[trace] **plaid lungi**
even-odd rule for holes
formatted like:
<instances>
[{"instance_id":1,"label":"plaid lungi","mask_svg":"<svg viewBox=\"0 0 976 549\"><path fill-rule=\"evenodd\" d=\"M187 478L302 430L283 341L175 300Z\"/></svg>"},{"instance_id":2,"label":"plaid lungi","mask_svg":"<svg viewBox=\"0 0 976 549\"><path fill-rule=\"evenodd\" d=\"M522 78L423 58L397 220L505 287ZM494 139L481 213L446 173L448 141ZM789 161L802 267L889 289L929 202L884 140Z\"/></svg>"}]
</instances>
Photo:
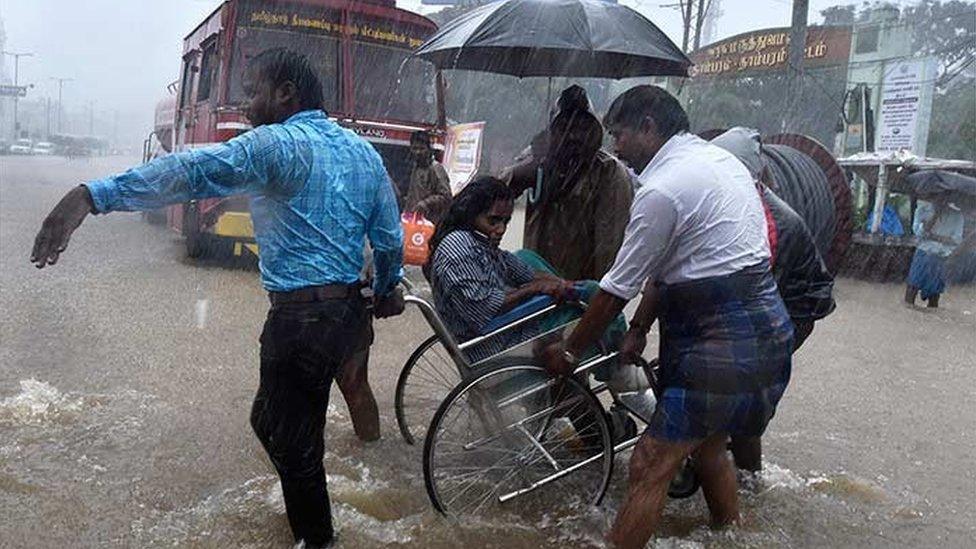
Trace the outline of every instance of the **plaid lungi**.
<instances>
[{"instance_id":1,"label":"plaid lungi","mask_svg":"<svg viewBox=\"0 0 976 549\"><path fill-rule=\"evenodd\" d=\"M946 286L946 259L935 254L925 252L920 249L916 249L910 268L907 281L909 285L919 288L923 300L927 300L931 297L944 293Z\"/></svg>"},{"instance_id":2,"label":"plaid lungi","mask_svg":"<svg viewBox=\"0 0 976 549\"><path fill-rule=\"evenodd\" d=\"M648 429L653 437L672 441L700 439L716 433L753 436L762 434L786 388L790 376L793 345L793 326L766 263L732 275L661 286L661 338L660 353L662 394Z\"/></svg>"}]
</instances>

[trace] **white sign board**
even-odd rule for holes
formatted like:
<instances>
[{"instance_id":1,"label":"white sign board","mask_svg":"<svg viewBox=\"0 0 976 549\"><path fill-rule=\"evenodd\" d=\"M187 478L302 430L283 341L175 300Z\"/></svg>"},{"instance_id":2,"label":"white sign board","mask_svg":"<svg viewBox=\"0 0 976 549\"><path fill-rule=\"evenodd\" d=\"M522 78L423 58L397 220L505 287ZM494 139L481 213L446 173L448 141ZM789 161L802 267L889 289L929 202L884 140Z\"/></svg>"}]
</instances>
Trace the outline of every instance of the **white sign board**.
<instances>
[{"instance_id":1,"label":"white sign board","mask_svg":"<svg viewBox=\"0 0 976 549\"><path fill-rule=\"evenodd\" d=\"M875 140L875 151L893 151L908 150L919 156L925 156L931 112L931 105L934 86L935 63L932 58L892 62L885 65L880 102L878 129Z\"/></svg>"},{"instance_id":2,"label":"white sign board","mask_svg":"<svg viewBox=\"0 0 976 549\"><path fill-rule=\"evenodd\" d=\"M448 128L445 142L444 165L450 179L452 194L456 195L468 184L477 172L480 164L485 122L479 122L454 125Z\"/></svg>"}]
</instances>

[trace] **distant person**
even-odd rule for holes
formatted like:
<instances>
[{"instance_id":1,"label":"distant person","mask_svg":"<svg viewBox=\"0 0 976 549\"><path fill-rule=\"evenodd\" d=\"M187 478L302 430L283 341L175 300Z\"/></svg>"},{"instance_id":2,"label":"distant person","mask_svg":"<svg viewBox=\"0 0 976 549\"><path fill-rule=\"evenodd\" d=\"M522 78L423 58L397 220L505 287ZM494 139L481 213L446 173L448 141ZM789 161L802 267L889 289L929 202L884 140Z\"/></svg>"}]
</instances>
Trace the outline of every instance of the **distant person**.
<instances>
[{"instance_id":1,"label":"distant person","mask_svg":"<svg viewBox=\"0 0 976 549\"><path fill-rule=\"evenodd\" d=\"M833 279L804 220L788 204L773 193L769 186L772 182L769 170L762 164L760 136L757 131L737 126L715 138L711 142L735 155L748 169L754 180L772 217L773 225L769 232L775 235L775 246L772 250L772 270L778 289L794 327L793 351L797 351L813 331L814 323L830 314L836 308L833 296ZM761 436L731 436L731 448L736 467L756 474L762 468Z\"/></svg>"},{"instance_id":2,"label":"distant person","mask_svg":"<svg viewBox=\"0 0 976 549\"><path fill-rule=\"evenodd\" d=\"M633 193L631 177L624 165L611 155L601 150L604 134L602 125L592 112L585 91L580 86L571 86L562 92L558 102L559 111L549 126L546 135L537 135L533 140L533 150L537 151L545 144L545 157L536 156L510 169L507 177L516 195L528 191L524 239L524 247L536 252L555 267L562 275L574 280L599 279L608 271L623 240Z\"/></svg>"},{"instance_id":3,"label":"distant person","mask_svg":"<svg viewBox=\"0 0 976 549\"><path fill-rule=\"evenodd\" d=\"M307 548L330 546L335 539L323 465L326 414L331 384L353 352L360 349L368 312L361 294L360 274L363 267L363 249L367 237L374 252L373 313L380 318L401 313L404 301L395 286L402 275L402 232L393 189L380 157L368 143L330 120L322 108L322 85L306 57L284 48L266 50L249 61L242 85L248 97L247 114L255 129L218 145L171 154L115 176L86 183L71 190L45 219L30 257L39 269L56 263L68 244L71 234L89 214L152 209L193 199L250 194L250 205L260 256L261 280L272 304L261 337L260 384L252 407L251 424L280 476L288 519L295 538Z\"/></svg>"},{"instance_id":4,"label":"distant person","mask_svg":"<svg viewBox=\"0 0 976 549\"><path fill-rule=\"evenodd\" d=\"M669 483L690 454L715 526L726 526L739 519L735 472L725 450L730 435L761 436L786 388L790 375L793 328L770 270L765 212L748 170L729 153L689 133L688 117L678 100L663 89L650 85L632 88L614 100L605 118L617 155L639 172L642 183L630 211L626 236L610 271L601 280L599 290L570 337L545 349L546 367L556 375L570 375L579 364L582 350L589 347L630 300L646 289L629 328L643 338L656 318L660 320L660 397L647 430L632 451L628 493L608 537L614 547L643 548L660 523Z\"/></svg>"},{"instance_id":5,"label":"distant person","mask_svg":"<svg viewBox=\"0 0 976 549\"><path fill-rule=\"evenodd\" d=\"M905 297L905 304L914 308L916 298L920 295L929 308L938 308L941 294L945 291L947 279L946 264L948 258L956 252L963 240L964 218L960 209L943 198L938 198L930 202L920 201L916 211L913 227L914 232L920 239L913 258L908 276Z\"/></svg>"},{"instance_id":6,"label":"distant person","mask_svg":"<svg viewBox=\"0 0 976 549\"><path fill-rule=\"evenodd\" d=\"M434 159L434 153L431 142L431 134L426 131L416 131L411 135L410 144L413 164L409 184L403 204L403 212L418 212L436 225L450 206L452 197L449 177L444 167Z\"/></svg>"}]
</instances>

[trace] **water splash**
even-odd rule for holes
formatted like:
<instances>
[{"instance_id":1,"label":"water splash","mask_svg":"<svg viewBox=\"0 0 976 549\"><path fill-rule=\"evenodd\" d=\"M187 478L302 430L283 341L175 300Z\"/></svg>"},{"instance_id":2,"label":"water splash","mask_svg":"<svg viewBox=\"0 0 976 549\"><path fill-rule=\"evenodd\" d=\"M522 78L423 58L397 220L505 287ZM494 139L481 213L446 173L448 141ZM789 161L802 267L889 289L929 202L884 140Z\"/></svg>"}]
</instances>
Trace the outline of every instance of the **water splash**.
<instances>
[{"instance_id":1,"label":"water splash","mask_svg":"<svg viewBox=\"0 0 976 549\"><path fill-rule=\"evenodd\" d=\"M209 315L209 299L198 299L195 304L195 313L196 327L199 329L205 329Z\"/></svg>"},{"instance_id":2,"label":"water splash","mask_svg":"<svg viewBox=\"0 0 976 549\"><path fill-rule=\"evenodd\" d=\"M283 516L285 512L280 485L274 475L262 475L245 481L241 484L207 497L188 507L167 512L152 510L146 516L136 520L131 526L131 532L140 543L149 545L158 544L174 545L203 544L214 541L216 536L229 545L247 546L243 539L223 539L236 536L250 537L257 531L256 524L267 524L269 516Z\"/></svg>"},{"instance_id":3,"label":"water splash","mask_svg":"<svg viewBox=\"0 0 976 549\"><path fill-rule=\"evenodd\" d=\"M75 418L85 405L83 399L66 395L48 383L31 378L19 381L21 392L0 401L0 425L41 425L53 422L69 420Z\"/></svg>"}]
</instances>

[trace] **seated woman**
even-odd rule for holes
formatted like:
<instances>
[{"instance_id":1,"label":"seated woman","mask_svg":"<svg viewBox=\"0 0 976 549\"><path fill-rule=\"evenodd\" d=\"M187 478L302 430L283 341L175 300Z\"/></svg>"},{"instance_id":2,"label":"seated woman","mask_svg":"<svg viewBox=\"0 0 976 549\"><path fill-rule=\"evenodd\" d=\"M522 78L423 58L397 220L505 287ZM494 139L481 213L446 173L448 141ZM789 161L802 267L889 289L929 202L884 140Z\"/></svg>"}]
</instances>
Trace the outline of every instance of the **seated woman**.
<instances>
[{"instance_id":1,"label":"seated woman","mask_svg":"<svg viewBox=\"0 0 976 549\"><path fill-rule=\"evenodd\" d=\"M470 183L455 198L449 210L438 226L430 243L430 259L425 271L431 282L435 307L450 331L460 343L482 334L492 319L516 306L528 297L543 293L561 301L574 290L571 283L543 270L534 271L530 265L499 247L513 212L514 200L507 186L496 178L484 176ZM499 353L531 337L531 326L498 335L467 352L469 360L474 363Z\"/></svg>"},{"instance_id":2,"label":"seated woman","mask_svg":"<svg viewBox=\"0 0 976 549\"><path fill-rule=\"evenodd\" d=\"M557 301L569 299L587 301L597 288L595 281L571 282L560 278L543 258L532 252L523 250L513 254L499 248L513 211L514 204L511 192L500 180L487 176L476 179L457 195L430 242L431 254L424 271L431 283L435 307L453 336L462 343L490 331L499 324L498 317L534 295L549 295ZM582 312L579 308L566 307L558 309L541 320L496 335L464 352L470 362L476 364L514 348L529 340L578 318ZM594 378L607 383L630 407L649 418L655 402L651 390L634 377L633 368L611 363L593 369ZM616 438L622 440L636 433L636 427L625 411L614 405L611 410ZM621 314L607 331L601 343L604 348L616 348L626 329L626 322ZM557 330L551 336L557 337L562 334Z\"/></svg>"}]
</instances>

